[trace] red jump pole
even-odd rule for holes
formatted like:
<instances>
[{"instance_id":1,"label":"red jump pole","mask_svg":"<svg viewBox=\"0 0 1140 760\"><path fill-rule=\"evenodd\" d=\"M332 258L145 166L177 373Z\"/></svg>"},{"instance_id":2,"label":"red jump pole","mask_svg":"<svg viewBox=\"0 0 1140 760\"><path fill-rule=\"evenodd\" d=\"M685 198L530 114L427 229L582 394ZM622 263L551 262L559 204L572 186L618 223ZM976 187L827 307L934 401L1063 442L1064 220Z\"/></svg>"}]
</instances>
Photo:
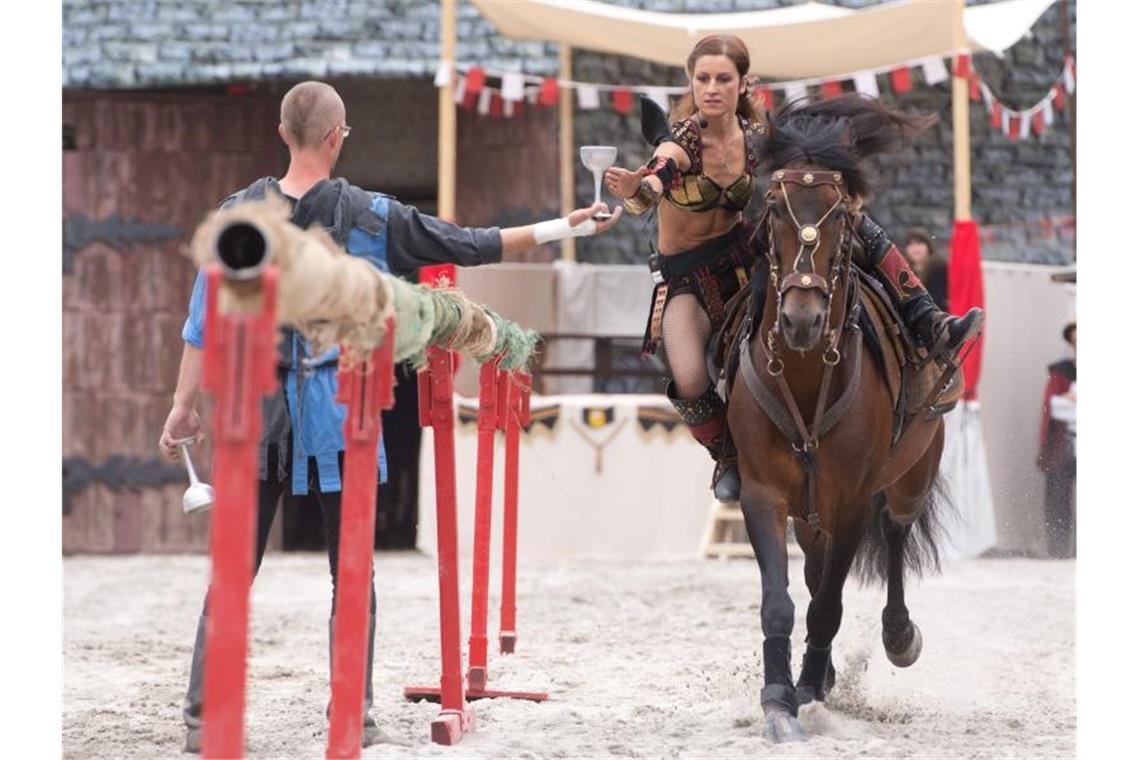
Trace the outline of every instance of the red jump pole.
<instances>
[{"instance_id":1,"label":"red jump pole","mask_svg":"<svg viewBox=\"0 0 1140 760\"><path fill-rule=\"evenodd\" d=\"M208 758L236 758L244 756L244 720L248 635L249 592L253 574L258 472L258 445L261 429L261 398L276 389L276 306L277 268L269 266L261 274L261 310L255 313L235 312L223 313L219 308L219 290L223 274L219 264L207 266L207 315L202 385L217 399L213 416L215 505L212 513L210 548L212 566L204 675L202 756Z\"/></svg>"},{"instance_id":2,"label":"red jump pole","mask_svg":"<svg viewBox=\"0 0 1140 760\"><path fill-rule=\"evenodd\" d=\"M514 652L517 639L516 623L517 528L518 524L519 443L520 427L529 424L531 377L521 369L500 374L500 397L506 400L500 408L503 413L499 423L505 427L505 454L502 586L500 624L500 652L508 654Z\"/></svg>"},{"instance_id":3,"label":"red jump pole","mask_svg":"<svg viewBox=\"0 0 1140 760\"><path fill-rule=\"evenodd\" d=\"M474 713L466 703L463 684L460 622L458 544L452 365L452 353L444 348L431 346L428 350L428 364L419 376L420 424L433 427L436 491L438 571L439 578L441 668L440 689L441 712L431 725L431 740L436 743L450 745L458 743L465 732L475 729ZM405 689L405 696L413 699L416 688Z\"/></svg>"},{"instance_id":4,"label":"red jump pole","mask_svg":"<svg viewBox=\"0 0 1140 760\"><path fill-rule=\"evenodd\" d=\"M497 361L491 360L481 366L479 376L479 406L477 422L478 433L476 494L475 499L475 521L471 615L471 632L469 642L469 664L467 676L468 689L479 692L486 688L488 647L487 630L493 483L495 436L498 420L496 393L498 382Z\"/></svg>"},{"instance_id":5,"label":"red jump pole","mask_svg":"<svg viewBox=\"0 0 1140 760\"><path fill-rule=\"evenodd\" d=\"M338 378L337 401L348 406L344 426L345 447L332 670L330 719L326 758L359 758L361 754L370 607L370 593L374 549L377 484L377 458L381 425L381 411L393 406L393 367L394 321L389 318L385 341L365 360L349 368L342 357Z\"/></svg>"}]
</instances>

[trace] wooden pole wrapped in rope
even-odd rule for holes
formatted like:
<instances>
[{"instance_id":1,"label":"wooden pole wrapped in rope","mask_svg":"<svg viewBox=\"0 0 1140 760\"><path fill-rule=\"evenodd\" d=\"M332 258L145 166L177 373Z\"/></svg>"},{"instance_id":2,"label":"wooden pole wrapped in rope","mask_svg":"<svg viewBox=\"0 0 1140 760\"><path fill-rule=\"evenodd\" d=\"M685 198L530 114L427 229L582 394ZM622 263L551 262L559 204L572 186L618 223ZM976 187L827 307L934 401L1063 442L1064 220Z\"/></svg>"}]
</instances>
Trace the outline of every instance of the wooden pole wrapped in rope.
<instances>
[{"instance_id":1,"label":"wooden pole wrapped in rope","mask_svg":"<svg viewBox=\"0 0 1140 760\"><path fill-rule=\"evenodd\" d=\"M349 358L363 359L382 343L389 317L395 316L395 362L411 360L417 368L426 364L428 347L440 346L483 362L497 356L502 369L525 368L534 354L539 335L505 319L454 289L430 289L381 272L365 259L347 254L321 228L302 230L289 222L290 210L285 201L275 198L243 203L211 213L195 232L191 245L191 256L199 266L218 261L226 276L220 297L224 311L236 306L250 308L260 300L257 276L272 260L279 272L277 319L300 330L316 355L339 343Z\"/></svg>"}]
</instances>

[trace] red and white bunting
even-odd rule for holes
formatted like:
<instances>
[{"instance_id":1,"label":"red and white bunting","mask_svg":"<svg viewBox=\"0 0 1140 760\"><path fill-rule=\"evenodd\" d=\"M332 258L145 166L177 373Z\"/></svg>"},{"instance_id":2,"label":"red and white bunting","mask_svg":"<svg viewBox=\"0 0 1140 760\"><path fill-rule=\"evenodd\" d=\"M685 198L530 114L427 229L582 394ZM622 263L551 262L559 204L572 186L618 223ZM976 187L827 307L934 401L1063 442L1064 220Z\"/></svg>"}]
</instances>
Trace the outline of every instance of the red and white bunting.
<instances>
[{"instance_id":1,"label":"red and white bunting","mask_svg":"<svg viewBox=\"0 0 1140 760\"><path fill-rule=\"evenodd\" d=\"M924 84L937 86L953 77L967 79L971 101L983 103L992 126L1013 139L1027 139L1031 133L1040 137L1056 121L1056 112L1064 109L1076 86L1074 59L1066 56L1064 67L1045 97L1029 108L1014 110L999 101L974 68L971 54L965 53L945 57L933 56L902 63L891 67L854 72L844 76L754 84L751 94L760 110L771 110L776 104L775 93L779 92L785 102L809 97L809 87L818 87L822 98L831 98L843 93L849 81L856 92L876 99L881 96L877 75L888 74L892 90L899 95L914 89L913 68L922 67ZM484 115L511 117L522 112L524 101L544 108L558 104L562 90L573 90L579 109L594 110L601 108L604 100L618 115L629 116L635 109L636 95L641 94L669 110L670 98L685 94L688 87L588 83L512 72L489 71L478 65L458 66L453 61L439 60L433 83L440 88L452 80L455 84L455 102L463 108ZM499 80L497 88L486 85L488 78Z\"/></svg>"}]
</instances>

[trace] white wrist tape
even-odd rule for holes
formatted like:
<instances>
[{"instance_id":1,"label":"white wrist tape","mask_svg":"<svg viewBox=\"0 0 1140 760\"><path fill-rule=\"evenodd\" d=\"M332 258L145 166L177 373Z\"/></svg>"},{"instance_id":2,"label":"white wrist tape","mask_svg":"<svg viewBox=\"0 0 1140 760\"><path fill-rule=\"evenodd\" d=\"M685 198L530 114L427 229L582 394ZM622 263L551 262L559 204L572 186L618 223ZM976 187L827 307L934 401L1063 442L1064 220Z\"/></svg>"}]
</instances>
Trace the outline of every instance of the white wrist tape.
<instances>
[{"instance_id":1,"label":"white wrist tape","mask_svg":"<svg viewBox=\"0 0 1140 760\"><path fill-rule=\"evenodd\" d=\"M567 217L540 222L534 225L534 234L537 245L569 238L587 236L595 234L597 226L595 220L589 219L571 228Z\"/></svg>"}]
</instances>

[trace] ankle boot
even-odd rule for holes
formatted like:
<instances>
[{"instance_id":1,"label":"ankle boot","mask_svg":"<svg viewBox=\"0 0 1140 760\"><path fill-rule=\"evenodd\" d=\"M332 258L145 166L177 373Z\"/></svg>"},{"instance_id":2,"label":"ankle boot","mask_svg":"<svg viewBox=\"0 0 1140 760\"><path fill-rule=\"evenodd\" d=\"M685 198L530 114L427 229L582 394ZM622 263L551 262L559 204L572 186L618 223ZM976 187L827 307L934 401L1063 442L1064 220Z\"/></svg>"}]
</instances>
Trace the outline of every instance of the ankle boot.
<instances>
[{"instance_id":1,"label":"ankle boot","mask_svg":"<svg viewBox=\"0 0 1140 760\"><path fill-rule=\"evenodd\" d=\"M953 359L965 343L979 333L984 320L984 312L978 308L972 308L963 317L955 317L943 311L936 305L919 278L913 271L904 256L887 237L884 230L865 212L857 232L864 244L865 260L858 263L884 286L913 338L934 357Z\"/></svg>"},{"instance_id":2,"label":"ankle boot","mask_svg":"<svg viewBox=\"0 0 1140 760\"><path fill-rule=\"evenodd\" d=\"M713 387L709 387L705 392L695 399L682 399L677 397L674 385L671 381L667 389L667 396L696 440L704 446L716 464L712 484L715 498L722 502L739 501L741 484L735 452L726 424L725 405Z\"/></svg>"},{"instance_id":3,"label":"ankle boot","mask_svg":"<svg viewBox=\"0 0 1140 760\"><path fill-rule=\"evenodd\" d=\"M362 747L368 747L380 742L384 737L377 723L371 714L373 703L373 686L372 682L376 619L374 614L369 617L365 679L365 691L363 717ZM332 670L332 659L335 624L335 614L329 618L329 645L330 679ZM326 710L327 717L331 708L331 704Z\"/></svg>"},{"instance_id":4,"label":"ankle boot","mask_svg":"<svg viewBox=\"0 0 1140 760\"><path fill-rule=\"evenodd\" d=\"M183 752L201 754L202 705L204 664L204 653L207 634L208 618L203 614L199 618L192 657L188 688L184 701L182 713L187 730Z\"/></svg>"}]
</instances>

